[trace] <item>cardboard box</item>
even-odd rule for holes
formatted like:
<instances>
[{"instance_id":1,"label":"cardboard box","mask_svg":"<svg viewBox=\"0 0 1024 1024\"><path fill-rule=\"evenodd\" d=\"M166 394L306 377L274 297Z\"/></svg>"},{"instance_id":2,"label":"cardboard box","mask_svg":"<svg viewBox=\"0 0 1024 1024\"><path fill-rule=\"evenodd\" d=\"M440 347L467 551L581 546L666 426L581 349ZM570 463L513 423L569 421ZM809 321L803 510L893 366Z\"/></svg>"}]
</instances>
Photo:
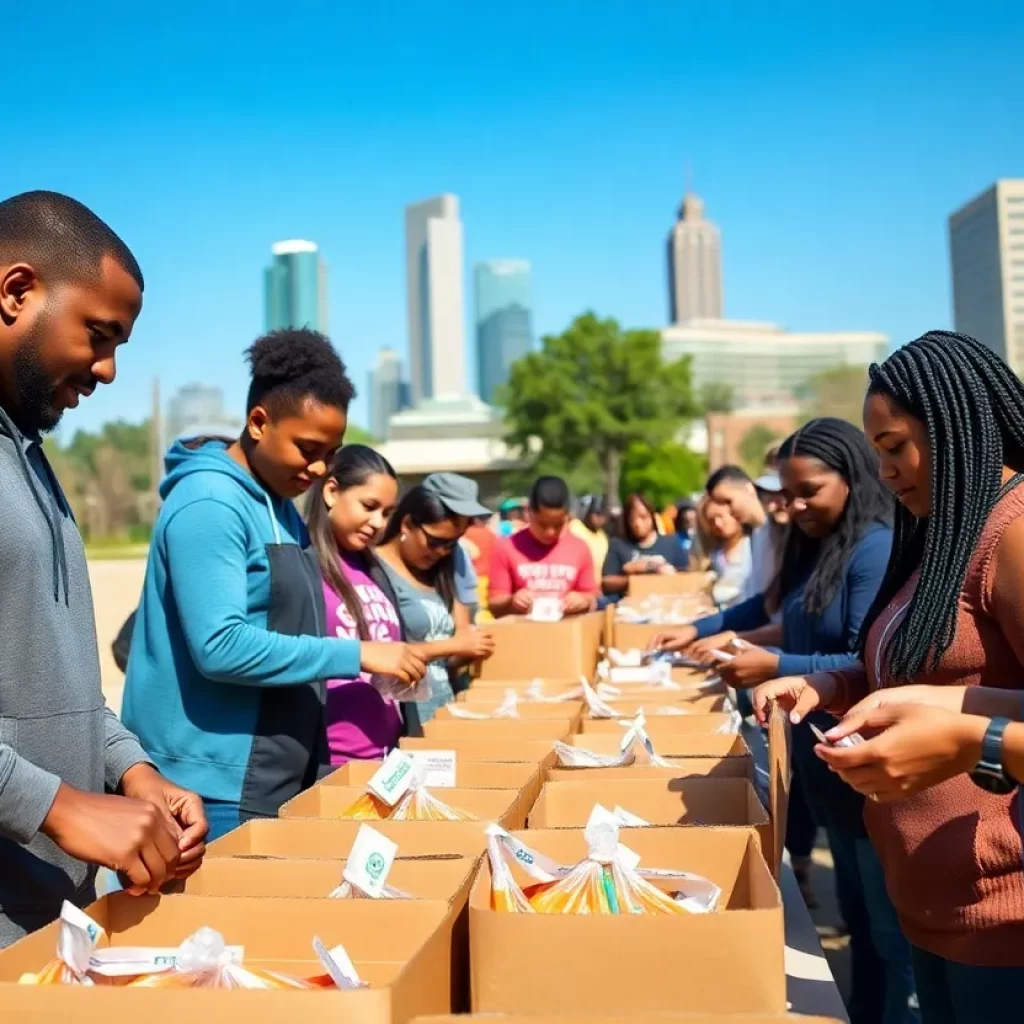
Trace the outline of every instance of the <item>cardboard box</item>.
<instances>
[{"instance_id":1,"label":"cardboard box","mask_svg":"<svg viewBox=\"0 0 1024 1024\"><path fill-rule=\"evenodd\" d=\"M505 740L548 740L552 742L573 734L577 731L577 720L568 717L528 720L441 721L434 719L423 725L424 737L434 743L434 747L448 749L451 743L462 739Z\"/></svg>"},{"instance_id":2,"label":"cardboard box","mask_svg":"<svg viewBox=\"0 0 1024 1024\"><path fill-rule=\"evenodd\" d=\"M495 1024L843 1024L838 1019L785 1013L781 1014L677 1013L660 1013L655 1016L603 1016L584 1015L568 1012L563 1014L546 1014L542 1016L514 1014L459 1015L420 1017L413 1024L469 1024L473 1022Z\"/></svg>"},{"instance_id":3,"label":"cardboard box","mask_svg":"<svg viewBox=\"0 0 1024 1024\"><path fill-rule=\"evenodd\" d=\"M473 680L470 687L456 695L456 701L462 703L482 699L499 703L507 690L512 689L521 697L537 683L541 685L542 693L548 696L558 695L579 688L579 676L572 678L550 678L539 675L534 677L513 679L479 678Z\"/></svg>"},{"instance_id":4,"label":"cardboard box","mask_svg":"<svg viewBox=\"0 0 1024 1024\"><path fill-rule=\"evenodd\" d=\"M223 857L245 857L291 859L323 859L336 860L346 857L363 821L312 819L261 819L248 822L207 846L207 859ZM370 823L374 829L398 843L400 857L430 857L481 856L486 850L485 822L413 822L384 820Z\"/></svg>"},{"instance_id":5,"label":"cardboard box","mask_svg":"<svg viewBox=\"0 0 1024 1024\"><path fill-rule=\"evenodd\" d=\"M729 726L731 719L730 714L722 712L711 712L701 714L683 715L651 716L646 719L645 729L657 748L660 739L667 736L684 735L715 735L719 730ZM595 735L613 735L621 737L625 734L625 727L619 723L629 717L624 715L622 719L584 719L580 725L580 734L584 736Z\"/></svg>"},{"instance_id":6,"label":"cardboard box","mask_svg":"<svg viewBox=\"0 0 1024 1024\"><path fill-rule=\"evenodd\" d=\"M608 780L597 777L583 781L546 782L529 817L530 829L584 828L596 803L610 808L618 806L655 826L729 826L754 829L758 834L766 861L772 863L773 837L769 816L751 783L744 779L681 778L669 779ZM636 829L627 829L625 833L631 836Z\"/></svg>"},{"instance_id":7,"label":"cardboard box","mask_svg":"<svg viewBox=\"0 0 1024 1024\"><path fill-rule=\"evenodd\" d=\"M540 762L476 762L462 759L456 755L455 770L456 787L462 789L522 789L531 784L540 770ZM381 765L381 760L371 761L350 761L317 784L324 786L351 786L364 787ZM443 799L443 790L437 790L438 796Z\"/></svg>"},{"instance_id":8,"label":"cardboard box","mask_svg":"<svg viewBox=\"0 0 1024 1024\"><path fill-rule=\"evenodd\" d=\"M567 718L574 722L578 721L583 712L583 701L568 701L555 703L523 701L517 704L517 717L499 719L505 721L547 719L556 718L563 719ZM504 697L503 693L498 699L491 699L479 696L456 704L456 712L464 711L492 716ZM451 710L450 705L438 708L432 721L475 721L471 718L465 718ZM491 718L482 720L500 720Z\"/></svg>"},{"instance_id":9,"label":"cardboard box","mask_svg":"<svg viewBox=\"0 0 1024 1024\"><path fill-rule=\"evenodd\" d=\"M671 762L671 767L658 767L648 764L636 763L630 766L611 768L572 768L555 766L547 770L547 781L569 781L629 779L698 777L754 779L754 758L743 738L738 736L699 737L708 753L698 753L691 756L669 756L664 758ZM591 737L575 737L582 744Z\"/></svg>"},{"instance_id":10,"label":"cardboard box","mask_svg":"<svg viewBox=\"0 0 1024 1024\"><path fill-rule=\"evenodd\" d=\"M300 859L288 860L222 857L208 858L194 875L180 883L182 894L204 896L282 898L326 898L341 884L345 859ZM462 856L440 859L425 857L403 858L399 853L388 875L388 883L417 899L442 900L450 905L463 903L480 862L480 857Z\"/></svg>"},{"instance_id":11,"label":"cardboard box","mask_svg":"<svg viewBox=\"0 0 1024 1024\"><path fill-rule=\"evenodd\" d=\"M450 1012L449 953L450 949L449 906L441 901L343 901L279 899L270 907L265 899L189 896L135 897L119 892L94 903L87 912L107 933L100 946L178 946L201 927L208 926L220 932L228 944L244 945L246 965L304 976L324 973L312 950L312 939L318 936L328 948L342 943L369 989L352 992L327 991L308 994L323 1000L322 1008L312 999L304 1001L312 1016L304 1020L392 1024L425 1013ZM0 952L0 1004L8 1021L9 999L21 974L37 971L54 957L60 923L54 923ZM235 1019L237 991L190 990L180 994L191 997L181 1019L217 1021ZM152 1023L149 1007L162 1007L170 992L134 990L132 1002L140 1016L131 1019L110 1000L111 1021L137 1019ZM82 1020L74 1002L85 1008L94 1004L81 998L83 989L67 988L66 1010ZM20 989L40 996L42 989ZM277 993L253 993L266 998ZM257 1011L251 1020L262 1020ZM123 989L113 995L125 997Z\"/></svg>"},{"instance_id":12,"label":"cardboard box","mask_svg":"<svg viewBox=\"0 0 1024 1024\"><path fill-rule=\"evenodd\" d=\"M600 612L588 615L569 617L554 623L538 623L519 617L505 617L487 625L496 638L496 650L490 659L481 663L480 679L530 679L538 677L578 679L580 675L593 676L597 666L604 628L604 617Z\"/></svg>"},{"instance_id":13,"label":"cardboard box","mask_svg":"<svg viewBox=\"0 0 1024 1024\"><path fill-rule=\"evenodd\" d=\"M633 718L641 709L648 719L664 717L661 713L662 709L676 709L687 714L704 714L719 713L723 711L727 698L724 694L702 696L691 692L685 696L676 691L654 688L646 687L619 687L623 691L621 697L602 698L622 718ZM599 720L588 714L584 714L581 720Z\"/></svg>"},{"instance_id":14,"label":"cardboard box","mask_svg":"<svg viewBox=\"0 0 1024 1024\"><path fill-rule=\"evenodd\" d=\"M481 822L496 822L506 828L522 827L529 809L521 790L475 789L438 789L434 795L454 808L473 815ZM279 809L280 819L311 818L338 818L366 792L365 787L333 786L315 786L289 801ZM422 824L422 822L409 822L409 824ZM454 822L439 822L443 825Z\"/></svg>"},{"instance_id":15,"label":"cardboard box","mask_svg":"<svg viewBox=\"0 0 1024 1024\"><path fill-rule=\"evenodd\" d=\"M557 1014L563 1012L613 1015L617 1020L664 1012L784 1012L786 1005L783 914L780 896L751 832L739 829L642 828L625 830L623 841L651 868L684 870L702 875L723 888L722 910L707 915L551 915L506 913L491 910L491 872L486 858L469 899L473 1013ZM533 830L516 835L522 842L564 864L577 863L588 855L582 830ZM512 870L522 885L529 881L516 867Z\"/></svg>"},{"instance_id":16,"label":"cardboard box","mask_svg":"<svg viewBox=\"0 0 1024 1024\"><path fill-rule=\"evenodd\" d=\"M638 575L631 576L629 580L629 599L634 602L653 597L671 596L687 594L710 593L714 578L712 573L684 572L686 573Z\"/></svg>"}]
</instances>

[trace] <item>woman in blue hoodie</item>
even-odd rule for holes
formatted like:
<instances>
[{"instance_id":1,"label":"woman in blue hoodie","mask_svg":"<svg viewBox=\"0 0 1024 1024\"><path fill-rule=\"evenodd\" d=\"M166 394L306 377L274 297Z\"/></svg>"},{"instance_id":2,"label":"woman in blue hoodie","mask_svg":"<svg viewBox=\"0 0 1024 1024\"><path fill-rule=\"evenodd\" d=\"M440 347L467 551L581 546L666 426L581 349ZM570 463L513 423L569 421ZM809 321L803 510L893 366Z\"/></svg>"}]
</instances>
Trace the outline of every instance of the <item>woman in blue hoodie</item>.
<instances>
[{"instance_id":1,"label":"woman in blue hoodie","mask_svg":"<svg viewBox=\"0 0 1024 1024\"><path fill-rule=\"evenodd\" d=\"M206 804L212 840L251 817L275 816L281 804L312 784L328 763L324 723L325 679L357 677L361 671L391 675L412 684L426 672L423 661L403 643L371 643L327 637L321 586L314 560L303 554L310 540L293 502L322 474L344 435L353 388L341 360L325 337L310 330L283 330L260 338L246 353L252 370L245 427L238 441L203 439L175 444L167 455L162 507L154 532L126 675L123 716L165 776L201 794Z\"/></svg>"}]
</instances>

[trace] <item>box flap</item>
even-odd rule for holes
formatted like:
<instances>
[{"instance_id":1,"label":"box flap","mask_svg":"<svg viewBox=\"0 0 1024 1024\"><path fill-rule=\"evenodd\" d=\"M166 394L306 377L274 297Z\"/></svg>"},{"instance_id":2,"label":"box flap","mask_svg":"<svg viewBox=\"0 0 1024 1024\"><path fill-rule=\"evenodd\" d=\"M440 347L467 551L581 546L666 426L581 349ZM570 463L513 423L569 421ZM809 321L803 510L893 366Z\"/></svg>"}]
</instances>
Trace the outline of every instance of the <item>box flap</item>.
<instances>
[{"instance_id":1,"label":"box flap","mask_svg":"<svg viewBox=\"0 0 1024 1024\"><path fill-rule=\"evenodd\" d=\"M774 703L770 713L768 730L769 816L772 823L774 852L772 864L773 873L777 878L782 860L787 825L789 796L791 783L791 727L788 717L778 703Z\"/></svg>"}]
</instances>

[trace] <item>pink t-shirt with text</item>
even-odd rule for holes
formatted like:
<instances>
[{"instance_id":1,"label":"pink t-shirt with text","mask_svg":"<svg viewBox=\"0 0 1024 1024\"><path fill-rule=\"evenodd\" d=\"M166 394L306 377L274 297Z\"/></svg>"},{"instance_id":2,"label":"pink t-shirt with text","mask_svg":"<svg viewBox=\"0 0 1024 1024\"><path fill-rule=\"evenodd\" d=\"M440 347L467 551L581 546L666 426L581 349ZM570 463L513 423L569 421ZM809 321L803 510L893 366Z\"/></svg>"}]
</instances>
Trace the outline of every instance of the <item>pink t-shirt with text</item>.
<instances>
[{"instance_id":1,"label":"pink t-shirt with text","mask_svg":"<svg viewBox=\"0 0 1024 1024\"><path fill-rule=\"evenodd\" d=\"M402 726L401 717L393 701L384 697L370 684L370 675L364 672L357 679L329 680L327 684L327 734L332 764L342 764L351 759L380 759L397 745ZM368 628L370 642L400 642L401 626L396 609L368 574L360 560L343 553L340 567L356 591ZM357 623L330 585L325 580L323 587L327 617L328 635L346 639L358 639Z\"/></svg>"},{"instance_id":2,"label":"pink t-shirt with text","mask_svg":"<svg viewBox=\"0 0 1024 1024\"><path fill-rule=\"evenodd\" d=\"M502 539L496 547L492 559L489 594L493 596L508 596L524 588L536 595L556 595L563 598L570 593L577 592L593 596L598 593L591 553L584 541L565 530L554 545L546 546L537 541L529 531L525 529L512 536Z\"/></svg>"}]
</instances>

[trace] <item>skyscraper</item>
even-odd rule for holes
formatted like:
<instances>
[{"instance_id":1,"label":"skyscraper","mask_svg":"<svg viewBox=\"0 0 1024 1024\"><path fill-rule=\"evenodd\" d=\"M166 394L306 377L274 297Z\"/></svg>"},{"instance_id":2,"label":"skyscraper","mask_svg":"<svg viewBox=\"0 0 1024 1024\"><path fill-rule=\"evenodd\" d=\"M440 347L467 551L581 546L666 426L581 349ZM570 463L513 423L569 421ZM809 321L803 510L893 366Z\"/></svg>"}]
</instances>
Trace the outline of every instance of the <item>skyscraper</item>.
<instances>
[{"instance_id":1,"label":"skyscraper","mask_svg":"<svg viewBox=\"0 0 1024 1024\"><path fill-rule=\"evenodd\" d=\"M402 378L402 363L397 352L389 348L383 348L378 353L377 359L369 374L369 382L371 433L379 440L385 440L389 434L389 419L409 406L409 386Z\"/></svg>"},{"instance_id":2,"label":"skyscraper","mask_svg":"<svg viewBox=\"0 0 1024 1024\"><path fill-rule=\"evenodd\" d=\"M477 264L475 271L476 331L479 395L486 402L494 404L497 389L506 383L511 365L530 352L532 345L532 324L530 296L530 263L523 260L494 260Z\"/></svg>"},{"instance_id":3,"label":"skyscraper","mask_svg":"<svg viewBox=\"0 0 1024 1024\"><path fill-rule=\"evenodd\" d=\"M1024 179L1002 179L949 217L949 234L955 330L976 338L1002 357L1019 376L1024 372Z\"/></svg>"},{"instance_id":4,"label":"skyscraper","mask_svg":"<svg viewBox=\"0 0 1024 1024\"><path fill-rule=\"evenodd\" d=\"M272 244L272 264L264 270L265 323L267 331L290 327L306 327L328 333L327 288L326 268L321 260L317 243L301 240L288 240Z\"/></svg>"},{"instance_id":5,"label":"skyscraper","mask_svg":"<svg viewBox=\"0 0 1024 1024\"><path fill-rule=\"evenodd\" d=\"M407 207L405 212L407 289L411 398L417 405L425 399L464 395L466 388L462 229L456 195L445 194Z\"/></svg>"},{"instance_id":6,"label":"skyscraper","mask_svg":"<svg viewBox=\"0 0 1024 1024\"><path fill-rule=\"evenodd\" d=\"M723 312L720 232L716 225L704 218L704 205L702 200L690 191L684 197L677 221L669 235L667 247L670 309L670 322L678 324L691 319L722 319Z\"/></svg>"},{"instance_id":7,"label":"skyscraper","mask_svg":"<svg viewBox=\"0 0 1024 1024\"><path fill-rule=\"evenodd\" d=\"M166 423L166 436L161 443L166 444L182 436L206 434L234 436L241 427L239 422L227 414L224 407L224 395L220 388L192 382L180 388L168 401Z\"/></svg>"}]
</instances>

